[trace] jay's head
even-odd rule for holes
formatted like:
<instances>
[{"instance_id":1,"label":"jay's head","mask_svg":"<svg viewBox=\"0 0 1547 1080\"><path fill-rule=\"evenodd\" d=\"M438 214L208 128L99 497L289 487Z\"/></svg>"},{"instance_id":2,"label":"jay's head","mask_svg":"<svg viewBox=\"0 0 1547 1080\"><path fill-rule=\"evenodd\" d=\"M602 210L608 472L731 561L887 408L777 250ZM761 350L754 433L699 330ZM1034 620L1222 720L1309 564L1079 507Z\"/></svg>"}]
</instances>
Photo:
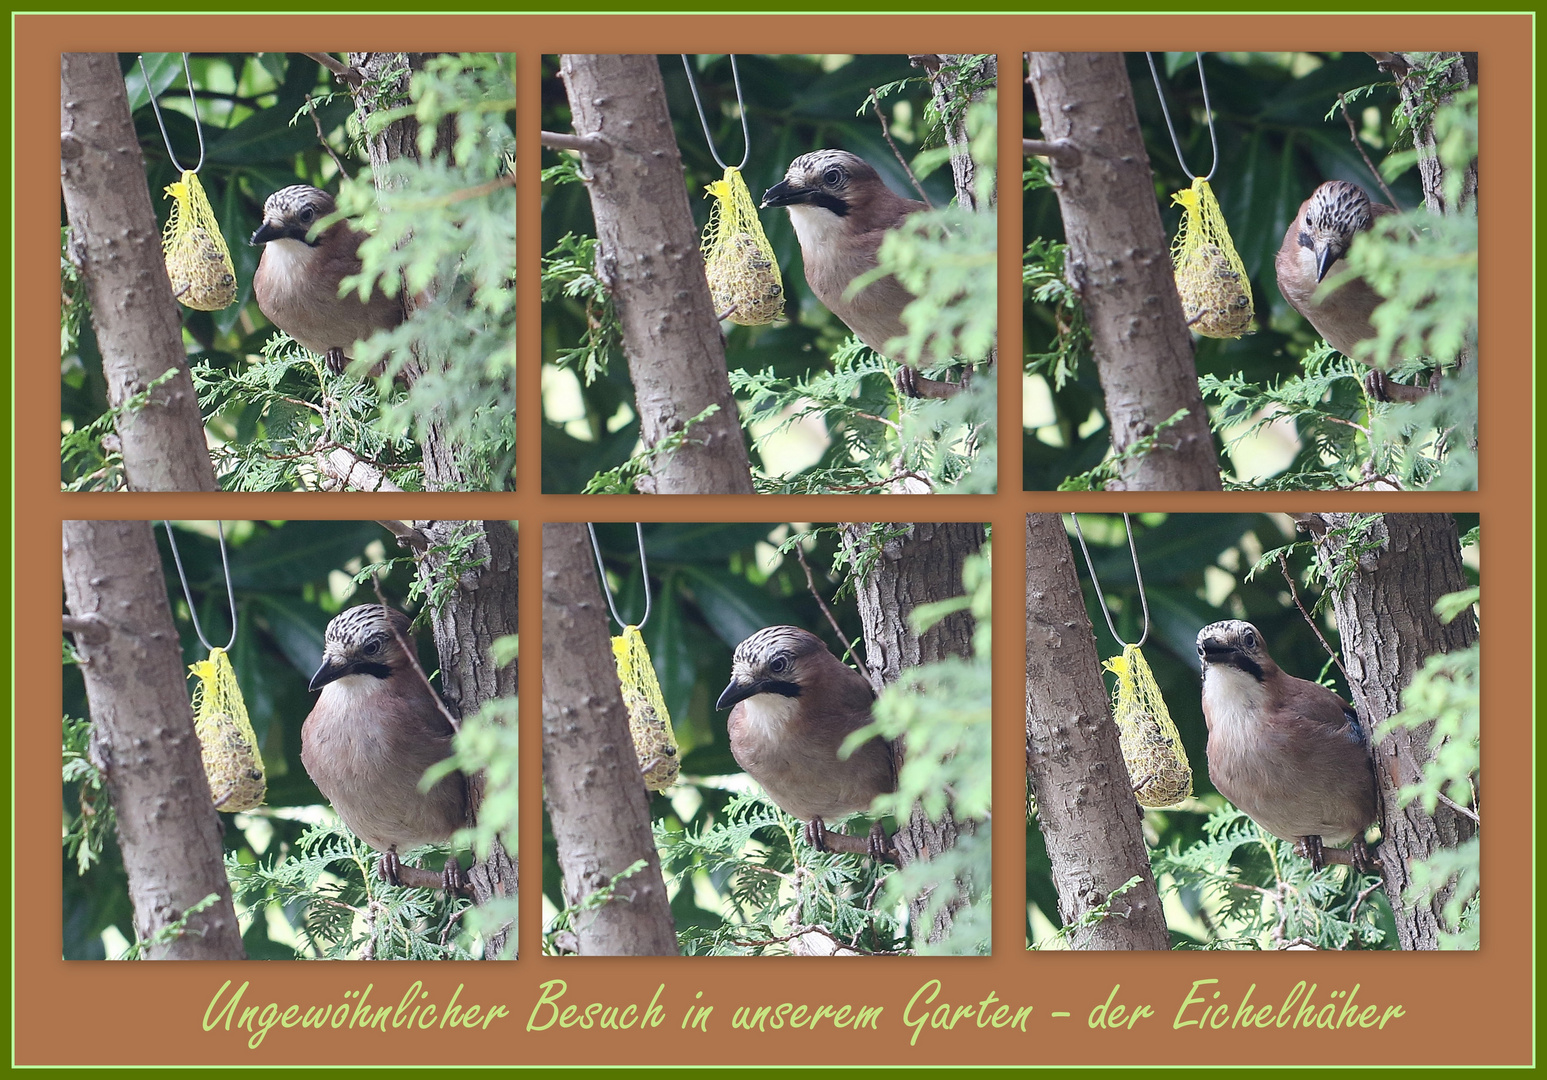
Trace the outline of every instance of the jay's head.
<instances>
[{"instance_id":1,"label":"jay's head","mask_svg":"<svg viewBox=\"0 0 1547 1080\"><path fill-rule=\"evenodd\" d=\"M784 179L767 190L760 207L809 207L825 209L840 218L846 218L854 207L887 190L874 168L851 152L834 149L823 149L797 157L789 166Z\"/></svg>"},{"instance_id":2,"label":"jay's head","mask_svg":"<svg viewBox=\"0 0 1547 1080\"><path fill-rule=\"evenodd\" d=\"M1255 626L1242 620L1226 620L1203 627L1197 638L1198 655L1206 677L1211 667L1228 668L1242 672L1259 682L1277 667L1267 652L1260 633Z\"/></svg>"},{"instance_id":3,"label":"jay's head","mask_svg":"<svg viewBox=\"0 0 1547 1080\"><path fill-rule=\"evenodd\" d=\"M819 638L805 630L790 626L774 626L760 630L740 643L734 653L731 680L717 701L716 709L725 709L760 694L774 694L789 698L800 698L804 686L809 686L824 663L836 661Z\"/></svg>"},{"instance_id":4,"label":"jay's head","mask_svg":"<svg viewBox=\"0 0 1547 1080\"><path fill-rule=\"evenodd\" d=\"M1297 238L1300 246L1311 250L1315 259L1317 281L1323 280L1337 260L1345 255L1355 235L1370 228L1373 214L1371 201L1365 191L1356 185L1345 181L1328 181L1315 190L1303 209L1303 222Z\"/></svg>"},{"instance_id":5,"label":"jay's head","mask_svg":"<svg viewBox=\"0 0 1547 1080\"><path fill-rule=\"evenodd\" d=\"M326 192L308 185L293 185L281 189L269 196L264 205L262 225L255 231L250 240L252 245L262 245L272 241L291 239L315 248L321 241L321 237L313 235L317 223L335 211L334 198Z\"/></svg>"},{"instance_id":6,"label":"jay's head","mask_svg":"<svg viewBox=\"0 0 1547 1080\"><path fill-rule=\"evenodd\" d=\"M408 665L408 659L397 639L398 634L407 642L410 620L402 612L372 604L349 608L332 619L325 631L323 662L311 681L309 689L316 692L329 684L352 675L384 680Z\"/></svg>"}]
</instances>

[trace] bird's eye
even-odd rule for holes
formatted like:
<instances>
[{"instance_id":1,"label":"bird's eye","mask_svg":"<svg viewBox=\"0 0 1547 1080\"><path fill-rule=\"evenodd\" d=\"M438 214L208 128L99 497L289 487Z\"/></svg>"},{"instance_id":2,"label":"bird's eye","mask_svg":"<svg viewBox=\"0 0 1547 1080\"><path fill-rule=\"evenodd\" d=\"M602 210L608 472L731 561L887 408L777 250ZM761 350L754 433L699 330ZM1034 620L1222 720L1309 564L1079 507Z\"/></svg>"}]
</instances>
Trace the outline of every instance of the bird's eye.
<instances>
[{"instance_id":1,"label":"bird's eye","mask_svg":"<svg viewBox=\"0 0 1547 1080\"><path fill-rule=\"evenodd\" d=\"M770 671L776 674L783 673L788 667L788 659L782 655L774 658L770 665Z\"/></svg>"},{"instance_id":2,"label":"bird's eye","mask_svg":"<svg viewBox=\"0 0 1547 1080\"><path fill-rule=\"evenodd\" d=\"M374 656L380 653L383 643L380 639L371 639L364 644L363 650L366 655L370 656Z\"/></svg>"},{"instance_id":3,"label":"bird's eye","mask_svg":"<svg viewBox=\"0 0 1547 1080\"><path fill-rule=\"evenodd\" d=\"M1197 646L1197 651L1200 658L1206 657L1206 648L1201 642Z\"/></svg>"},{"instance_id":4,"label":"bird's eye","mask_svg":"<svg viewBox=\"0 0 1547 1080\"><path fill-rule=\"evenodd\" d=\"M842 183L844 176L842 169L835 166L828 168L823 175L823 180L826 185L835 187Z\"/></svg>"},{"instance_id":5,"label":"bird's eye","mask_svg":"<svg viewBox=\"0 0 1547 1080\"><path fill-rule=\"evenodd\" d=\"M314 220L315 212L311 207L308 206L301 209L298 216L300 221L304 224L309 224Z\"/></svg>"},{"instance_id":6,"label":"bird's eye","mask_svg":"<svg viewBox=\"0 0 1547 1080\"><path fill-rule=\"evenodd\" d=\"M1257 638L1255 633L1248 629L1243 635L1243 643L1246 648L1251 649L1255 648L1257 644Z\"/></svg>"}]
</instances>

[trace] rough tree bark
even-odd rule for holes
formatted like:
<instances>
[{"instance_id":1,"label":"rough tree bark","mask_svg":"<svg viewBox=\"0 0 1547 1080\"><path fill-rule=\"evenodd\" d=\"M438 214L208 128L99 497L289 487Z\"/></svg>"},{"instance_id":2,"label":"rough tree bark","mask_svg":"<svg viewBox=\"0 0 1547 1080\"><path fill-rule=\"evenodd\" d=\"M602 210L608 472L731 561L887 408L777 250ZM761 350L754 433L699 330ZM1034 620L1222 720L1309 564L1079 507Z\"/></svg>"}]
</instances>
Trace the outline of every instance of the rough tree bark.
<instances>
[{"instance_id":1,"label":"rough tree bark","mask_svg":"<svg viewBox=\"0 0 1547 1080\"><path fill-rule=\"evenodd\" d=\"M180 314L165 268L158 228L116 53L64 53L61 58L61 170L64 204L72 230L71 253L86 284L111 407L116 410L170 371L176 374L150 392L144 404L118 413L114 421L122 452L127 487L139 491L213 491L217 486L183 344Z\"/></svg>"},{"instance_id":2,"label":"rough tree bark","mask_svg":"<svg viewBox=\"0 0 1547 1080\"><path fill-rule=\"evenodd\" d=\"M1369 731L1401 709L1400 695L1429 656L1471 646L1478 638L1477 620L1467 613L1443 625L1432 609L1440 596L1467 588L1455 519L1447 514L1320 514L1300 519L1316 537L1316 550L1330 581L1352 560L1357 564L1343 587L1331 596L1354 707ZM1436 949L1443 924L1440 913L1450 891L1440 891L1429 903L1411 907L1401 902L1411 863L1469 839L1477 830L1472 820L1442 802L1431 816L1417 803L1401 808L1396 797L1402 788L1417 781L1428 758L1430 726L1395 730L1372 748L1383 809L1379 854L1383 877L1396 919L1399 944L1404 949ZM1357 524L1368 516L1372 527L1356 542Z\"/></svg>"},{"instance_id":3,"label":"rough tree bark","mask_svg":"<svg viewBox=\"0 0 1547 1080\"><path fill-rule=\"evenodd\" d=\"M518 634L516 535L508 522L433 522L421 523L432 550L418 560L417 573L429 585L444 571L444 556L433 552L433 546L446 543L470 529L478 533L470 552L473 559L485 558L482 565L465 573L448 602L433 613L434 634L441 662L443 695L450 710L458 718L478 711L486 701L516 695L516 665L499 668L492 663L488 647L496 637ZM362 121L407 99L410 79L429 53L349 53L350 61L377 92L357 95L356 110ZM432 417L421 444L426 490L465 490L471 485L457 455L460 448ZM378 191L386 184L384 164L402 158L419 159L417 122L411 115L389 124L366 142ZM517 894L516 861L498 844L488 860L476 864L470 875L477 904ZM486 939L486 958L498 958L515 926L508 926ZM476 816L484 788L476 777L470 787L470 812ZM437 132L437 148L444 150L455 135L449 120ZM450 364L454 357L416 357L413 365ZM411 315L415 298L404 301Z\"/></svg>"},{"instance_id":4,"label":"rough tree bark","mask_svg":"<svg viewBox=\"0 0 1547 1080\"><path fill-rule=\"evenodd\" d=\"M979 523L918 523L887 526L888 530L903 528L908 532L885 542L870 571L855 586L869 669L884 684L895 683L904 670L951 656L971 657L974 620L970 612L960 611L938 622L923 635L914 634L907 617L917 606L962 595L962 572L966 558L981 550L987 535ZM957 822L948 811L937 821L932 821L916 806L908 821L902 823L893 838L901 866L927 859L955 845L958 834L973 827L969 822ZM955 895L926 928L920 924L930 896L913 897L908 904L917 939L933 945L949 934L957 914L969 903L971 889L987 887L987 882L954 881ZM855 555L872 543L869 524L843 524L842 538L845 548ZM896 759L899 770L906 757L905 739L897 746Z\"/></svg>"},{"instance_id":5,"label":"rough tree bark","mask_svg":"<svg viewBox=\"0 0 1547 1080\"><path fill-rule=\"evenodd\" d=\"M912 63L926 71L930 80L932 95L937 111L950 119L943 127L945 140L952 153L950 160L958 205L971 211L992 214L997 212L997 172L986 199L980 199L977 189L977 165L970 153L970 141L966 121L966 103L957 99L957 81L963 74L962 65L971 63L970 75L973 82L997 85L997 55L922 54L909 57ZM997 370L997 345L984 357L985 371L990 375ZM980 89L971 101L983 100L985 91ZM921 376L918 383L934 383Z\"/></svg>"},{"instance_id":6,"label":"rough tree bark","mask_svg":"<svg viewBox=\"0 0 1547 1080\"><path fill-rule=\"evenodd\" d=\"M415 523L431 545L418 561L417 572L426 585L441 579L448 570L446 547L471 532L475 540L463 558L478 565L463 568L454 595L431 620L441 670L441 695L450 713L459 720L479 710L485 702L501 698L515 700L518 690L517 664L495 665L490 654L495 639L518 633L518 536L511 522L420 521ZM503 842L496 842L488 859L476 862L469 872L475 903L517 897L518 863ZM486 937L485 959L515 958L513 921ZM482 775L469 778L469 811L476 819L485 788Z\"/></svg>"},{"instance_id":7,"label":"rough tree bark","mask_svg":"<svg viewBox=\"0 0 1547 1080\"><path fill-rule=\"evenodd\" d=\"M216 960L246 959L223 864L222 827L212 801L195 732L178 636L174 627L151 525L143 521L64 521L64 586L69 612L64 628L74 635L93 722L89 755L101 772L117 818L117 836L127 874L137 939L146 942L212 893L219 898L210 908L189 917L184 929L167 942L146 946L146 958Z\"/></svg>"},{"instance_id":8,"label":"rough tree bark","mask_svg":"<svg viewBox=\"0 0 1547 1080\"><path fill-rule=\"evenodd\" d=\"M1142 819L1111 715L1095 641L1061 514L1028 514L1026 528L1026 681L1027 769L1037 817L1050 859L1063 924L1070 928L1104 904L1109 915L1070 932L1069 941L1073 949L1169 949L1169 935L1142 831ZM1140 882L1119 896L1110 895L1136 876Z\"/></svg>"},{"instance_id":9,"label":"rough tree bark","mask_svg":"<svg viewBox=\"0 0 1547 1080\"><path fill-rule=\"evenodd\" d=\"M639 860L646 864L642 870L616 882L611 899L592 910L575 912L573 928L581 955L678 955L675 927L652 833L647 793L631 737L610 642L606 607L597 582L595 564L585 525L561 522L543 527L543 783L568 905L577 906Z\"/></svg>"},{"instance_id":10,"label":"rough tree bark","mask_svg":"<svg viewBox=\"0 0 1547 1080\"><path fill-rule=\"evenodd\" d=\"M1114 451L1120 454L1183 409L1187 415L1160 433L1153 451L1121 463L1119 476L1108 488L1130 490L1221 490L1219 466L1199 389L1192 345L1174 279L1169 251L1123 57L1116 53L1031 53L1029 82L1035 93L1044 139L1050 144L1052 176L1067 236L1066 276L1080 297L1092 332L1092 350L1103 391Z\"/></svg>"},{"instance_id":11,"label":"rough tree bark","mask_svg":"<svg viewBox=\"0 0 1547 1080\"><path fill-rule=\"evenodd\" d=\"M1443 69L1443 77L1452 89L1439 96L1438 104L1448 103L1455 94L1478 82L1478 53L1443 53L1374 54L1382 67L1397 76L1403 109L1414 126L1414 140L1426 209L1437 215L1475 214L1477 190L1477 163L1475 159L1462 175L1459 199L1453 204L1447 203L1444 191L1445 172L1439 157L1436 137L1431 123L1419 119L1431 115L1435 102L1423 100L1422 88L1426 76L1438 69Z\"/></svg>"},{"instance_id":12,"label":"rough tree bark","mask_svg":"<svg viewBox=\"0 0 1547 1080\"><path fill-rule=\"evenodd\" d=\"M597 271L613 297L634 386L643 442L647 450L682 432L688 422L713 404L719 411L694 424L680 447L651 460L648 490L659 494L749 494L753 492L749 461L727 373L723 345L709 289L658 64L655 55L563 55L560 65L578 136L604 139L606 150L582 152L599 244Z\"/></svg>"}]
</instances>

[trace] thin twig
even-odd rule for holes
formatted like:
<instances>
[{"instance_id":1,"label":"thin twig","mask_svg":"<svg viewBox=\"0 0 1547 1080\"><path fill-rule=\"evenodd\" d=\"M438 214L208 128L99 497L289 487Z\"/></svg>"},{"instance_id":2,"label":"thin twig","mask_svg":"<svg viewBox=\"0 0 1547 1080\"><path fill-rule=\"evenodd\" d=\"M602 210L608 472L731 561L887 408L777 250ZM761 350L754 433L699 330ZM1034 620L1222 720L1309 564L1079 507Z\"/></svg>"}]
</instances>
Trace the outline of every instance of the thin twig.
<instances>
[{"instance_id":1,"label":"thin twig","mask_svg":"<svg viewBox=\"0 0 1547 1080\"><path fill-rule=\"evenodd\" d=\"M816 587L813 573L805 557L802 546L797 542L794 549L799 563L804 571L809 591L816 600L833 631L838 642L846 644L847 648L841 660L846 661L853 653L855 646L847 641L831 609ZM879 689L872 680L873 687L879 694Z\"/></svg>"},{"instance_id":2,"label":"thin twig","mask_svg":"<svg viewBox=\"0 0 1547 1080\"><path fill-rule=\"evenodd\" d=\"M351 87L352 90L361 87L365 81L364 77L358 68L346 64L329 54L320 52L303 54L328 70Z\"/></svg>"},{"instance_id":3,"label":"thin twig","mask_svg":"<svg viewBox=\"0 0 1547 1080\"><path fill-rule=\"evenodd\" d=\"M1339 107L1349 129L1351 140L1391 206L1398 211L1404 211L1366 152L1358 136L1357 130L1345 102L1344 95L1340 92L1338 96ZM1418 230L1409 223L1408 227L1414 240L1419 240Z\"/></svg>"},{"instance_id":4,"label":"thin twig","mask_svg":"<svg viewBox=\"0 0 1547 1080\"><path fill-rule=\"evenodd\" d=\"M418 660L417 650L390 618L388 624L395 640L406 656L412 668L436 705L439 711L452 727L454 731L460 731L460 720L452 716L433 687ZM378 602L384 608L388 606L381 588L379 576L373 576L372 582Z\"/></svg>"},{"instance_id":5,"label":"thin twig","mask_svg":"<svg viewBox=\"0 0 1547 1080\"><path fill-rule=\"evenodd\" d=\"M327 140L321 126L315 99L309 99L307 103L311 106L307 111L313 121L319 143L332 159L339 171L346 178L351 178L350 172Z\"/></svg>"},{"instance_id":6,"label":"thin twig","mask_svg":"<svg viewBox=\"0 0 1547 1080\"><path fill-rule=\"evenodd\" d=\"M1474 811L1457 803L1440 791L1437 795L1438 800L1447 805L1457 812L1468 818L1476 824L1480 824L1480 819L1478 814Z\"/></svg>"},{"instance_id":7,"label":"thin twig","mask_svg":"<svg viewBox=\"0 0 1547 1080\"><path fill-rule=\"evenodd\" d=\"M540 144L545 148L578 151L598 161L606 161L612 157L613 149L610 143L600 135L583 135L545 131L540 131Z\"/></svg>"},{"instance_id":8,"label":"thin twig","mask_svg":"<svg viewBox=\"0 0 1547 1080\"><path fill-rule=\"evenodd\" d=\"M919 193L926 205L932 208L932 203L924 189L892 138L887 121L880 108L876 87L870 89L870 99L881 126L883 136L914 187Z\"/></svg>"},{"instance_id":9,"label":"thin twig","mask_svg":"<svg viewBox=\"0 0 1547 1080\"><path fill-rule=\"evenodd\" d=\"M1081 160L1081 154L1077 147L1067 140L1040 140L1023 138L1023 156L1038 156L1048 158L1060 166L1069 167L1078 165Z\"/></svg>"},{"instance_id":10,"label":"thin twig","mask_svg":"<svg viewBox=\"0 0 1547 1080\"><path fill-rule=\"evenodd\" d=\"M1280 551L1278 558L1281 571L1289 587L1293 600L1307 623L1352 688L1352 681L1337 654L1330 646L1312 617L1304 606L1299 596L1292 576L1287 565L1287 557Z\"/></svg>"}]
</instances>

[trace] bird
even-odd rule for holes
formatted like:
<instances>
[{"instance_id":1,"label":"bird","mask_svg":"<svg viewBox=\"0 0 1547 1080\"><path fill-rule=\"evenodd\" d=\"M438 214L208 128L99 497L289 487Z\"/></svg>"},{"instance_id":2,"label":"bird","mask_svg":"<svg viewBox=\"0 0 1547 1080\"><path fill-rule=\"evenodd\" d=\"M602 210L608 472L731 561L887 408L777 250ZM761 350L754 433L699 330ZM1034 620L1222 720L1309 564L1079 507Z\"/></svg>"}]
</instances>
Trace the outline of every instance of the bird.
<instances>
[{"instance_id":1,"label":"bird","mask_svg":"<svg viewBox=\"0 0 1547 1080\"><path fill-rule=\"evenodd\" d=\"M1378 336L1370 317L1383 298L1361 277L1354 277L1318 299L1316 295L1321 284L1347 252L1356 234L1370 230L1376 219L1395 212L1391 206L1373 202L1363 189L1348 181L1335 180L1322 183L1302 205L1287 230L1275 260L1276 277L1282 295L1334 349L1353 359L1356 344ZM1380 400L1417 400L1427 389L1391 382L1380 369L1373 370L1367 383L1373 396Z\"/></svg>"},{"instance_id":2,"label":"bird","mask_svg":"<svg viewBox=\"0 0 1547 1080\"><path fill-rule=\"evenodd\" d=\"M890 274L869 284L852 296L846 294L852 281L878 267L878 250L886 233L898 227L909 215L928 209L928 203L896 195L884 183L875 169L858 155L839 149L822 149L794 158L783 179L765 191L760 208L786 207L801 250L806 280L813 293L869 348L888 358L887 342L906 333L900 313L915 297ZM953 396L961 386L924 377L904 363L897 373L898 389L907 396L937 398Z\"/></svg>"},{"instance_id":3,"label":"bird","mask_svg":"<svg viewBox=\"0 0 1547 1080\"><path fill-rule=\"evenodd\" d=\"M777 806L805 822L804 839L818 850L828 850L825 821L867 810L876 796L897 790L894 747L879 737L867 741L845 760L839 758L839 749L850 734L869 723L875 695L868 680L834 656L816 635L795 626L770 626L747 637L734 650L731 680L717 700L716 710L731 708L728 725L732 754L741 768L758 782ZM889 844L879 821L867 837L867 852L874 858L889 858Z\"/></svg>"},{"instance_id":4,"label":"bird","mask_svg":"<svg viewBox=\"0 0 1547 1080\"><path fill-rule=\"evenodd\" d=\"M403 613L374 603L352 607L335 616L325 629L323 662L310 682L310 690L321 692L302 728L301 757L307 773L349 829L382 855L377 872L390 883L399 884L399 852L421 845L447 842L468 820L467 780L460 771L447 774L426 793L418 785L427 770L452 755L453 726L405 652L410 621ZM466 882L453 854L447 858L443 881L448 891L461 891Z\"/></svg>"},{"instance_id":5,"label":"bird","mask_svg":"<svg viewBox=\"0 0 1547 1080\"><path fill-rule=\"evenodd\" d=\"M1363 835L1379 816L1377 787L1367 733L1354 710L1340 696L1320 684L1288 675L1271 659L1255 626L1242 620L1225 620L1202 628L1196 642L1203 671L1202 706L1208 731L1207 754L1210 777L1217 789L1268 833L1292 842L1317 870L1326 864L1329 848L1353 842L1351 862L1358 870L1374 866Z\"/></svg>"},{"instance_id":6,"label":"bird","mask_svg":"<svg viewBox=\"0 0 1547 1080\"><path fill-rule=\"evenodd\" d=\"M254 279L254 293L261 311L280 329L312 352L323 355L334 374L342 372L356 343L370 337L376 330L394 328L404 320L401 300L375 291L363 302L355 290L340 296L340 282L362 270L358 250L365 236L346 221L338 221L312 236L315 224L336 211L333 196L321 189L298 183L273 192L264 203L262 223L249 241L264 248Z\"/></svg>"}]
</instances>

